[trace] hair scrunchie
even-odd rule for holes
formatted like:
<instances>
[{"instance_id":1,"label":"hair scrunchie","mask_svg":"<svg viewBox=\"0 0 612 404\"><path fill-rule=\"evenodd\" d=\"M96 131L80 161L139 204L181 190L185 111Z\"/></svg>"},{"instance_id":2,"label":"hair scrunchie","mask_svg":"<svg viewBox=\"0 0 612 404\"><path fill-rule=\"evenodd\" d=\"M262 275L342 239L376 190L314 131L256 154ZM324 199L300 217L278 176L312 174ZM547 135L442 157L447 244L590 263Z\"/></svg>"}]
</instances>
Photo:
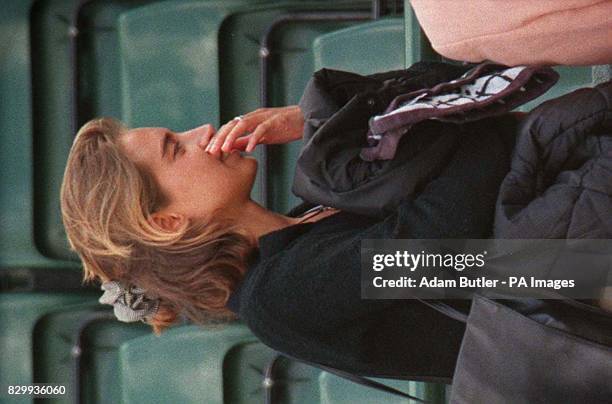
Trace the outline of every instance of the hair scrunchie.
<instances>
[{"instance_id":1,"label":"hair scrunchie","mask_svg":"<svg viewBox=\"0 0 612 404\"><path fill-rule=\"evenodd\" d=\"M159 299L147 297L144 289L135 286L125 287L120 283L116 281L110 281L102 283L101 288L104 292L98 302L114 306L114 313L118 320L124 322L132 322L141 321L145 322L156 313L159 307Z\"/></svg>"}]
</instances>

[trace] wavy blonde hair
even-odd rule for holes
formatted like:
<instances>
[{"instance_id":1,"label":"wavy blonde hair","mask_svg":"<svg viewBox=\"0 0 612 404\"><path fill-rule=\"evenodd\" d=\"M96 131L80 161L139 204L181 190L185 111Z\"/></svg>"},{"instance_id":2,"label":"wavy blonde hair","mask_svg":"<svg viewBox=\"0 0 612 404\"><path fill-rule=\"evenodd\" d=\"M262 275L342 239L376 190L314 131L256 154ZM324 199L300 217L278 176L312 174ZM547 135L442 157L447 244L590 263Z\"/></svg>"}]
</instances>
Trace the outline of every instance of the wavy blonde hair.
<instances>
[{"instance_id":1,"label":"wavy blonde hair","mask_svg":"<svg viewBox=\"0 0 612 404\"><path fill-rule=\"evenodd\" d=\"M61 208L63 221L70 246L82 259L84 272L83 282L117 280L140 286L160 298L159 310L149 322L158 336L164 328L178 321L180 313L198 324L234 319L234 315L226 307L227 300L246 270L246 262L255 245L254 240L235 224L217 221L199 222L190 221L174 232L161 229L149 220L152 213L164 206L165 198L159 191L150 174L130 161L118 146L118 137L128 129L113 118L99 118L86 123L78 132L70 151L61 188Z\"/></svg>"}]
</instances>

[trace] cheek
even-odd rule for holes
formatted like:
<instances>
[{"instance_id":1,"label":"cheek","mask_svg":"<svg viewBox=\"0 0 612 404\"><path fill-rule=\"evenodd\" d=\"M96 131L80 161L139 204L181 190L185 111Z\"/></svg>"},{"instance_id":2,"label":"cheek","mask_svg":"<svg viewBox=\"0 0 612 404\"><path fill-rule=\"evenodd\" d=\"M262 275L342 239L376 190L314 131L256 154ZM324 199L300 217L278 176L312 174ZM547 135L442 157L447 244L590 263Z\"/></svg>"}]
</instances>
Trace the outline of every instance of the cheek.
<instances>
[{"instance_id":1,"label":"cheek","mask_svg":"<svg viewBox=\"0 0 612 404\"><path fill-rule=\"evenodd\" d=\"M189 191L192 188L200 182L196 173L199 172L194 165L180 164L178 163L168 167L167 167L158 174L158 182L163 192L166 192L168 197L172 200L180 197L184 197Z\"/></svg>"},{"instance_id":2,"label":"cheek","mask_svg":"<svg viewBox=\"0 0 612 404\"><path fill-rule=\"evenodd\" d=\"M177 166L174 175L169 176L168 180L173 182L176 192L189 197L199 199L202 197L217 199L221 196L228 187L228 185L231 181L231 173L219 165L201 163L185 165L184 167Z\"/></svg>"},{"instance_id":3,"label":"cheek","mask_svg":"<svg viewBox=\"0 0 612 404\"><path fill-rule=\"evenodd\" d=\"M169 175L165 174L159 177L159 183L161 190L170 201L174 201L179 200L184 197L184 190L188 188L185 183L183 176L177 175Z\"/></svg>"},{"instance_id":4,"label":"cheek","mask_svg":"<svg viewBox=\"0 0 612 404\"><path fill-rule=\"evenodd\" d=\"M178 164L160 174L159 184L171 202L191 205L195 203L203 205L224 205L250 192L257 172L257 160L249 158L244 161L235 161L233 165L208 164L202 161Z\"/></svg>"}]
</instances>

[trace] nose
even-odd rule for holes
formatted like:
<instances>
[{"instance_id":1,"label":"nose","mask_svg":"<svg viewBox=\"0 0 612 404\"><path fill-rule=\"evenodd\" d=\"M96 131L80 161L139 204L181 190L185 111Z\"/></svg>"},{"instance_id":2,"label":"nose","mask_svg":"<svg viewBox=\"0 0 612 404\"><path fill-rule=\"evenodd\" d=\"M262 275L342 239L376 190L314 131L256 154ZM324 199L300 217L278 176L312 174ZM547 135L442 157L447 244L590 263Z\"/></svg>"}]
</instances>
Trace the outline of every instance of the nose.
<instances>
[{"instance_id":1,"label":"nose","mask_svg":"<svg viewBox=\"0 0 612 404\"><path fill-rule=\"evenodd\" d=\"M201 148L205 148L216 131L213 125L209 124L205 124L203 125L184 132L180 133L181 138L187 143L196 145Z\"/></svg>"}]
</instances>

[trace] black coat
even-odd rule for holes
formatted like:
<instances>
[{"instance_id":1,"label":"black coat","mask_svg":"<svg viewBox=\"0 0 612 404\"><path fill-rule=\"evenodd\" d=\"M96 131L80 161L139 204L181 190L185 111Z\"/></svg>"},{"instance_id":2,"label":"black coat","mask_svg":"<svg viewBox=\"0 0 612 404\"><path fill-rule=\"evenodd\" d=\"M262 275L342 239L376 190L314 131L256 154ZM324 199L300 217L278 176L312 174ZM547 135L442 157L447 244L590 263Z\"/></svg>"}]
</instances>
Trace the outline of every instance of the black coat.
<instances>
[{"instance_id":1,"label":"black coat","mask_svg":"<svg viewBox=\"0 0 612 404\"><path fill-rule=\"evenodd\" d=\"M457 146L457 137L451 132L440 130L440 126L431 121L422 124L410 134L414 139L400 143L395 158L391 160L370 162L360 159L360 152L367 144L368 121L372 116L382 113L389 103L399 94L433 86L461 76L469 67L433 62L419 62L408 69L369 76L327 69L316 72L308 84L300 103L305 118L304 143L296 164L292 192L303 199L364 215L382 217L394 211L401 199L413 196L430 180L439 174Z\"/></svg>"},{"instance_id":2,"label":"black coat","mask_svg":"<svg viewBox=\"0 0 612 404\"><path fill-rule=\"evenodd\" d=\"M512 160L511 170L501 185L495 223L495 238L612 238L612 81L593 88L580 89L564 96L544 103L531 112L520 127L515 154Z\"/></svg>"},{"instance_id":3,"label":"black coat","mask_svg":"<svg viewBox=\"0 0 612 404\"><path fill-rule=\"evenodd\" d=\"M509 117L463 125L429 122L422 123L427 132L450 138L453 145L444 165L419 187L419 192L403 195L398 206L382 219L343 211L314 223L297 224L265 235L259 239L259 250L239 287L232 295L228 304L260 340L272 348L297 358L364 375L422 380L447 380L452 377L456 359L464 329L463 324L450 319L415 300L361 300L360 246L362 239L409 238L483 238L489 236L499 184L508 170L510 149L502 129L512 130L503 120ZM365 111L341 109L346 125L352 127L356 120L367 126L367 119L353 114ZM407 149L423 150L419 143L430 139L418 136L406 136ZM348 93L346 100L356 99ZM371 196L376 199L376 189Z\"/></svg>"}]
</instances>

